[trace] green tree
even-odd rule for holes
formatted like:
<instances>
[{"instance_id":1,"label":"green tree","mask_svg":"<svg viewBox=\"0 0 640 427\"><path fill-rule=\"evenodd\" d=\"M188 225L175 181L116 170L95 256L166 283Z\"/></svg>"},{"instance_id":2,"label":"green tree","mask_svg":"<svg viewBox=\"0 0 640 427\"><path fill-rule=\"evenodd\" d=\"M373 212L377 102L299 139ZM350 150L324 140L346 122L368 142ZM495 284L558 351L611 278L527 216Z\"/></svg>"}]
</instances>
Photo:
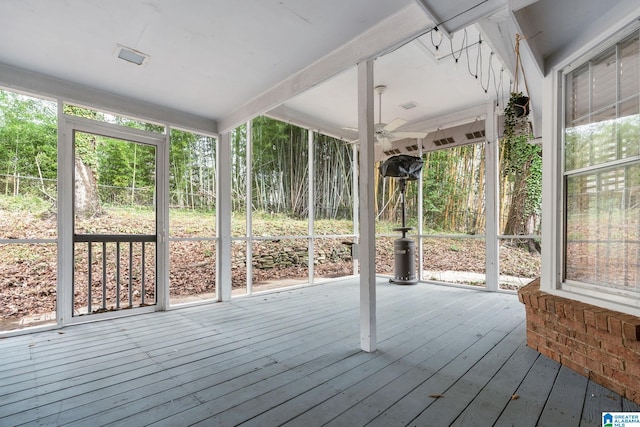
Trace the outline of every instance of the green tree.
<instances>
[{"instance_id":1,"label":"green tree","mask_svg":"<svg viewBox=\"0 0 640 427\"><path fill-rule=\"evenodd\" d=\"M57 117L55 103L10 92L0 90L0 170L4 183L4 193L8 195L30 194L51 196L54 192L54 186L45 187L44 180L55 180L57 173Z\"/></svg>"},{"instance_id":2,"label":"green tree","mask_svg":"<svg viewBox=\"0 0 640 427\"><path fill-rule=\"evenodd\" d=\"M215 208L215 185L216 167L215 163L216 155L215 139L205 136L178 130L172 129L171 134L170 161L170 181L171 201L173 206L205 209L209 210Z\"/></svg>"},{"instance_id":3,"label":"green tree","mask_svg":"<svg viewBox=\"0 0 640 427\"><path fill-rule=\"evenodd\" d=\"M253 194L252 201L254 209L287 214L297 217L308 216L307 207L308 181L308 167L307 130L298 127L265 117L259 117L253 120L252 184Z\"/></svg>"}]
</instances>

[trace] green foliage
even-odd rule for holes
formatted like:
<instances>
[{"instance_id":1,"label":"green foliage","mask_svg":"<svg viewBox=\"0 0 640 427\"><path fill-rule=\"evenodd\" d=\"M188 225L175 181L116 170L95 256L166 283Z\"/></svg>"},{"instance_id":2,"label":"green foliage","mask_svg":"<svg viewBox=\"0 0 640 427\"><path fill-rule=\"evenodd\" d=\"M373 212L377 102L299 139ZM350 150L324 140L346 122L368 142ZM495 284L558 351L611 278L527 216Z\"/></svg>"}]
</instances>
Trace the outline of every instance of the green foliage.
<instances>
[{"instance_id":1,"label":"green foliage","mask_svg":"<svg viewBox=\"0 0 640 427\"><path fill-rule=\"evenodd\" d=\"M525 212L527 215L534 214L538 214L541 212L542 194L542 162L541 149L538 145L534 147L538 149L536 153L532 153L531 162L529 169L529 173L525 180L526 182L527 194L525 206Z\"/></svg>"},{"instance_id":2,"label":"green foliage","mask_svg":"<svg viewBox=\"0 0 640 427\"><path fill-rule=\"evenodd\" d=\"M96 150L96 139L95 135L79 132L74 135L74 148L76 157L80 158L84 164L92 170L98 179L99 176L98 169L98 160ZM94 120L103 120L102 114L94 110L89 109L66 104L63 109L64 113L67 114Z\"/></svg>"},{"instance_id":3,"label":"green foliage","mask_svg":"<svg viewBox=\"0 0 640 427\"><path fill-rule=\"evenodd\" d=\"M308 175L308 167L307 130L298 127L265 117L258 117L253 120L252 151L252 204L254 209L286 213L295 217L307 216L307 195L309 186Z\"/></svg>"},{"instance_id":4,"label":"green foliage","mask_svg":"<svg viewBox=\"0 0 640 427\"><path fill-rule=\"evenodd\" d=\"M131 145L135 150L135 145L124 141L110 140L105 139L104 143L100 144L97 151L98 161L100 173L100 180L102 184L125 187L131 185L131 178L133 169L133 165L131 161Z\"/></svg>"},{"instance_id":5,"label":"green foliage","mask_svg":"<svg viewBox=\"0 0 640 427\"><path fill-rule=\"evenodd\" d=\"M528 216L539 213L540 211L542 196L542 150L540 146L529 143L529 136L525 135L521 135L503 139L502 149L506 151L503 157L506 160L502 166L502 173L506 177L513 183L524 182L524 187L523 202L525 207L524 214Z\"/></svg>"},{"instance_id":6,"label":"green foliage","mask_svg":"<svg viewBox=\"0 0 640 427\"><path fill-rule=\"evenodd\" d=\"M353 219L353 154L352 147L342 141L327 136L316 134L314 142L314 185L315 195L314 206L316 218L339 219Z\"/></svg>"},{"instance_id":7,"label":"green foliage","mask_svg":"<svg viewBox=\"0 0 640 427\"><path fill-rule=\"evenodd\" d=\"M423 178L423 204L422 208L426 227L447 232L464 232L474 234L481 231L483 224L481 220L483 213L480 208L483 195L483 187L484 177L482 173L484 162L484 153L481 145L468 145L455 147L450 149L429 152L424 155Z\"/></svg>"},{"instance_id":8,"label":"green foliage","mask_svg":"<svg viewBox=\"0 0 640 427\"><path fill-rule=\"evenodd\" d=\"M325 136L314 134L314 176L309 178L309 169L308 130L265 117L256 117L252 123L252 210L281 213L298 218L308 217L308 193L311 179L313 179L315 190L314 210L316 218L351 218L353 201L352 190L352 154L351 147L341 141ZM232 141L236 149L233 162L238 165L237 171L245 173L245 168L240 167L244 158L243 148ZM242 188L236 187L238 191L234 191L234 196L243 197ZM236 200L234 206L242 207L242 200ZM234 176L240 186L243 181Z\"/></svg>"},{"instance_id":9,"label":"green foliage","mask_svg":"<svg viewBox=\"0 0 640 427\"><path fill-rule=\"evenodd\" d=\"M45 215L48 211L51 205L41 197L34 195L26 195L8 196L0 194L0 211L19 212L29 212L38 215Z\"/></svg>"},{"instance_id":10,"label":"green foliage","mask_svg":"<svg viewBox=\"0 0 640 427\"><path fill-rule=\"evenodd\" d=\"M0 175L11 175L25 177L41 177L45 179L55 179L57 175L57 115L54 103L0 90Z\"/></svg>"},{"instance_id":11,"label":"green foliage","mask_svg":"<svg viewBox=\"0 0 640 427\"><path fill-rule=\"evenodd\" d=\"M216 139L209 137L189 132L172 129L170 136L170 189L172 206L185 208L211 210L215 208L216 182Z\"/></svg>"},{"instance_id":12,"label":"green foliage","mask_svg":"<svg viewBox=\"0 0 640 427\"><path fill-rule=\"evenodd\" d=\"M317 219L344 219L351 225L353 200L353 147L339 140L315 133L313 142L314 174L309 176L308 130L265 117L258 117L252 121L252 152L247 154L247 126L242 126L231 132L232 204L234 212L264 212L275 216L272 220L277 221L280 216L305 220L309 215L307 206L310 183L314 186L313 216ZM426 153L424 159L422 190L424 205L418 206L418 182L406 185L407 224L415 227L418 211L423 210L426 228L448 232L474 233L483 229L483 178L484 152L480 144ZM55 180L57 175L57 116L55 103L0 91L0 175L31 177L35 183L39 178ZM120 190L100 190L103 203L138 203L137 192L155 188L155 148L148 146L77 132L75 152L93 171L100 187L113 187ZM187 208L194 211L215 212L216 188L216 139L173 129L170 134L169 161L170 202L172 208ZM503 178L513 183L521 181L526 184L525 211L528 215L539 212L541 193L541 159L539 147L528 144L525 137L510 138L505 145ZM377 208L381 213L378 229L398 227L400 207L397 187L381 178L378 182ZM110 115L81 107L65 105L65 113L156 132L164 131L162 126ZM638 129L630 127L627 133L620 132L631 148ZM251 206L246 206L246 181L252 179ZM25 194L41 195L44 185L34 185ZM253 173L249 179L246 159L251 154ZM13 193L10 180L5 179L3 193ZM326 234L332 234L333 222L321 226ZM27 188L21 184L20 195Z\"/></svg>"}]
</instances>

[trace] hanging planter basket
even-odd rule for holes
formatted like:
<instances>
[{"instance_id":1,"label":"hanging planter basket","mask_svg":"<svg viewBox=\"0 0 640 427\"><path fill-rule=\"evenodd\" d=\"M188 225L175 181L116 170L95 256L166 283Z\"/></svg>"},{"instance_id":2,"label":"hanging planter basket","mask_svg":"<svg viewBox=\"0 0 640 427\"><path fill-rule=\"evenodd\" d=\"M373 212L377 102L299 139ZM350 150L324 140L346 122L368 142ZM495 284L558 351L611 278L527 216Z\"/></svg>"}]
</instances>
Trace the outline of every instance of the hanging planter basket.
<instances>
[{"instance_id":1,"label":"hanging planter basket","mask_svg":"<svg viewBox=\"0 0 640 427\"><path fill-rule=\"evenodd\" d=\"M529 97L520 93L513 93L510 101L513 107L513 112L516 118L519 118L524 116L528 116L530 111L529 103L530 101Z\"/></svg>"},{"instance_id":2,"label":"hanging planter basket","mask_svg":"<svg viewBox=\"0 0 640 427\"><path fill-rule=\"evenodd\" d=\"M531 109L531 102L528 93L526 78L522 64L519 51L519 43L521 39L520 35L516 33L516 45L515 49L516 59L516 64L514 84L509 100L504 111L504 138L510 138L523 135L532 136L532 127L529 120L529 116ZM525 89L525 93L519 91L518 86L520 71L522 74L522 78L524 82Z\"/></svg>"},{"instance_id":3,"label":"hanging planter basket","mask_svg":"<svg viewBox=\"0 0 640 427\"><path fill-rule=\"evenodd\" d=\"M522 135L530 135L532 134L530 121L529 120L530 106L529 97L519 92L517 93L512 93L510 98L504 111L504 138L510 138Z\"/></svg>"}]
</instances>

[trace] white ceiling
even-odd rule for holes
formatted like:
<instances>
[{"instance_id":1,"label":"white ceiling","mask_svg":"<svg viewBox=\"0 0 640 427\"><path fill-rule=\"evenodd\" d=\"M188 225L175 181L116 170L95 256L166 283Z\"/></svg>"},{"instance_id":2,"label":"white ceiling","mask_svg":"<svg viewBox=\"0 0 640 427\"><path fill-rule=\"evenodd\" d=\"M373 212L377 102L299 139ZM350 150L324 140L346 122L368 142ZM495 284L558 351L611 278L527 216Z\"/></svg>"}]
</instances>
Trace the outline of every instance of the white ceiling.
<instances>
[{"instance_id":1,"label":"white ceiling","mask_svg":"<svg viewBox=\"0 0 640 427\"><path fill-rule=\"evenodd\" d=\"M542 77L550 57L555 61L590 31L596 21L622 17L638 8L636 0L297 0L1 0L0 5L0 85L30 88L30 81L45 76L52 78L44 91L56 95L56 85L71 82L109 96L122 97L211 122L210 129L227 130L252 116L265 113L351 140L357 136L357 111L355 63L375 57L374 82L389 87L383 97L382 122L401 117L409 122L401 129L427 131L474 122L487 111L486 105L508 95L516 31L528 37L522 50L534 109L534 120L541 121L535 106L540 97ZM115 58L117 43L150 55L146 65L137 66ZM440 32L453 32L452 43L445 35L437 53L434 48L441 36L428 31L437 26ZM18 76L25 71L22 83L16 86L2 72ZM413 100L417 107L406 110L399 105ZM478 79L473 76L477 61L482 60ZM466 32L466 48L460 50ZM453 57L461 54L457 66Z\"/></svg>"}]
</instances>

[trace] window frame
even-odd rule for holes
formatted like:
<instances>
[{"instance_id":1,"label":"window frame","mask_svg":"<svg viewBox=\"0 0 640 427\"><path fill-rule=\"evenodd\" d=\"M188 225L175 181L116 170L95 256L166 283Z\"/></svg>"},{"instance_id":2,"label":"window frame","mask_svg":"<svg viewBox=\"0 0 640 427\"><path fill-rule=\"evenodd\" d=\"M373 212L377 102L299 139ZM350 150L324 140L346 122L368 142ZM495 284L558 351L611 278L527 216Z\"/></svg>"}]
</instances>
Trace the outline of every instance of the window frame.
<instances>
[{"instance_id":1,"label":"window frame","mask_svg":"<svg viewBox=\"0 0 640 427\"><path fill-rule=\"evenodd\" d=\"M594 284L567 279L568 187L568 179L590 173L598 173L615 168L625 167L631 165L640 165L640 153L630 157L622 157L598 163L591 162L585 166L566 170L566 130L569 123L568 116L569 111L568 82L570 74L605 55L607 51L614 48L616 57L615 86L616 90L614 104L616 111L616 119L620 117L619 107L634 97L640 97L640 92L625 96L620 95L619 64L620 45L633 36L640 37L640 25L634 23L598 42L594 48L588 49L569 64L557 67L557 72L550 74L556 91L553 98L555 110L546 116L552 118L554 114L553 123L554 140L558 141L554 159L548 158L547 165L551 164L558 174L553 178L554 188L546 198L546 204L557 203L555 208L545 210L546 215L554 215L547 233L557 232L553 240L554 244L543 259L543 278L552 280L541 288L553 293L601 306L636 315L640 315L640 290L635 292L599 284ZM589 87L588 112L584 115L573 119L577 121L581 118L589 118L609 107L593 108L592 89L592 68L590 64L589 69Z\"/></svg>"}]
</instances>

